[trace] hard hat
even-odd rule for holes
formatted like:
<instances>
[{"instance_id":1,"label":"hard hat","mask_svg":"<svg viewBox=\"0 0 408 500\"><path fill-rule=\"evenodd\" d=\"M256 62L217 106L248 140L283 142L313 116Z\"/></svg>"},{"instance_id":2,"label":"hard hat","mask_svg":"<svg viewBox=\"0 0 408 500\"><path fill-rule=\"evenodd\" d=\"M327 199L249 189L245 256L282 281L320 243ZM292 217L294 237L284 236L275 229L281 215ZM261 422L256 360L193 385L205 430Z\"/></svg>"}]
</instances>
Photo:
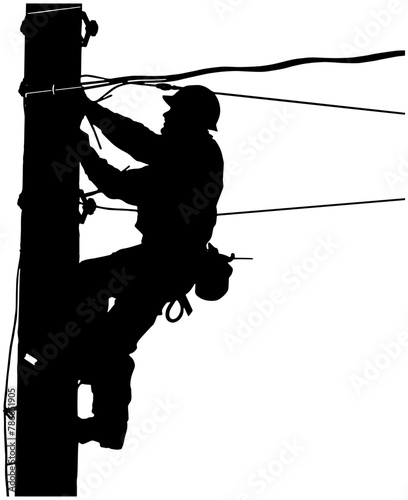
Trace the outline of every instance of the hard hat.
<instances>
[{"instance_id":1,"label":"hard hat","mask_svg":"<svg viewBox=\"0 0 408 500\"><path fill-rule=\"evenodd\" d=\"M198 85L190 85L182 88L172 96L162 96L166 103L173 107L179 107L185 110L191 110L202 122L209 130L217 131L216 124L220 115L220 104L215 94L206 87Z\"/></svg>"}]
</instances>

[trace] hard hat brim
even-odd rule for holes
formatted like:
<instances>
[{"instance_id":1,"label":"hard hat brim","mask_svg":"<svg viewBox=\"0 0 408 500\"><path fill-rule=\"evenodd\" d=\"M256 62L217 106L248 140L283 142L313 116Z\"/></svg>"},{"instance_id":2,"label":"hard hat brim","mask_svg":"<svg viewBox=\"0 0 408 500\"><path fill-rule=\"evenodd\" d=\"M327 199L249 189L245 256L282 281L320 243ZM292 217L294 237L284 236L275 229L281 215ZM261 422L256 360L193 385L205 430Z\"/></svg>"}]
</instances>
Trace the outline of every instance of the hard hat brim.
<instances>
[{"instance_id":1,"label":"hard hat brim","mask_svg":"<svg viewBox=\"0 0 408 500\"><path fill-rule=\"evenodd\" d=\"M169 105L171 105L173 97L174 96L163 96L163 100Z\"/></svg>"},{"instance_id":2,"label":"hard hat brim","mask_svg":"<svg viewBox=\"0 0 408 500\"><path fill-rule=\"evenodd\" d=\"M174 99L176 94L169 96L162 96L163 100L170 106L172 106L174 103ZM217 131L218 131L216 125L213 126L207 128L210 130Z\"/></svg>"}]
</instances>

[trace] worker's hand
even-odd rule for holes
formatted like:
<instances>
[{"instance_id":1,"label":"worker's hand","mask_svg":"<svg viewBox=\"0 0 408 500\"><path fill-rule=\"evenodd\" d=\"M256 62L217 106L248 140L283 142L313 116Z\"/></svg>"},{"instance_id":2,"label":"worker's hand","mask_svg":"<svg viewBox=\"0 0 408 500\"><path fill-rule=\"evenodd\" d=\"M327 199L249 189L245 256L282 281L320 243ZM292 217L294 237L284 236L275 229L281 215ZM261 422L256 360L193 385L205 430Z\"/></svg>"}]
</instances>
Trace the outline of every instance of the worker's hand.
<instances>
[{"instance_id":1,"label":"worker's hand","mask_svg":"<svg viewBox=\"0 0 408 500\"><path fill-rule=\"evenodd\" d=\"M78 129L78 131L76 135L76 140L78 144L81 144L81 146L85 146L85 148L91 148L89 141L89 137L88 134L87 134L80 129Z\"/></svg>"},{"instance_id":2,"label":"worker's hand","mask_svg":"<svg viewBox=\"0 0 408 500\"><path fill-rule=\"evenodd\" d=\"M80 162L86 173L89 168L98 163L99 157L95 151L90 144L88 134L84 132L79 128L77 129L76 135L77 151L80 151Z\"/></svg>"},{"instance_id":3,"label":"worker's hand","mask_svg":"<svg viewBox=\"0 0 408 500\"><path fill-rule=\"evenodd\" d=\"M86 115L90 105L92 105L92 102L88 97L85 92L83 88L82 88L75 91L76 95L76 99L78 107L82 110L85 115Z\"/></svg>"},{"instance_id":4,"label":"worker's hand","mask_svg":"<svg viewBox=\"0 0 408 500\"><path fill-rule=\"evenodd\" d=\"M68 104L70 108L70 112L72 117L74 121L75 126L79 127L84 117L88 114L89 108L92 103L86 95L82 87L81 88L73 90L68 94L69 99Z\"/></svg>"},{"instance_id":5,"label":"worker's hand","mask_svg":"<svg viewBox=\"0 0 408 500\"><path fill-rule=\"evenodd\" d=\"M78 137L80 140L84 140L88 142L89 142L89 135L85 132L83 130L79 129L78 133Z\"/></svg>"}]
</instances>

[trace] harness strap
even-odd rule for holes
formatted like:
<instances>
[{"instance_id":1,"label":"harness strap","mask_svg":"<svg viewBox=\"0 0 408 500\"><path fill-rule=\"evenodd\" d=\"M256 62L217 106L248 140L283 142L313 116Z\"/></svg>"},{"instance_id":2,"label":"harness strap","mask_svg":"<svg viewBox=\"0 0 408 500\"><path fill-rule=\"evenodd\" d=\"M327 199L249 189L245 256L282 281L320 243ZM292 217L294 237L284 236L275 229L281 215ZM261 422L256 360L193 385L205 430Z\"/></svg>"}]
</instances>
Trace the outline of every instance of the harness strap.
<instances>
[{"instance_id":1,"label":"harness strap","mask_svg":"<svg viewBox=\"0 0 408 500\"><path fill-rule=\"evenodd\" d=\"M169 322L174 323L178 321L182 318L184 311L186 312L188 316L191 315L191 314L193 310L190 303L189 302L186 295L179 297L168 304L165 315L166 318ZM180 311L178 315L174 318L172 318L170 314L171 310L176 303L177 302L178 302L180 306Z\"/></svg>"}]
</instances>

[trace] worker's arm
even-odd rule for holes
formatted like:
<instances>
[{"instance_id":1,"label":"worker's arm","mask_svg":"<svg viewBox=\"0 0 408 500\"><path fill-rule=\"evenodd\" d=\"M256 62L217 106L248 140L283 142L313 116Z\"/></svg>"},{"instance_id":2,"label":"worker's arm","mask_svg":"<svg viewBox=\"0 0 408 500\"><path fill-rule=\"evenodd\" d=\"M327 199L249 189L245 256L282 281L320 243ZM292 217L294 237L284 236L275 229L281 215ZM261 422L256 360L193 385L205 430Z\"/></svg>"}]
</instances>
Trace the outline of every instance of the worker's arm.
<instances>
[{"instance_id":1,"label":"worker's arm","mask_svg":"<svg viewBox=\"0 0 408 500\"><path fill-rule=\"evenodd\" d=\"M125 171L121 171L112 166L105 160L99 157L95 150L89 146L89 152L81 158L81 163L86 174L99 190L108 197L114 199L120 199L126 202L137 206L141 198L146 191L146 186L150 175L148 171L150 167L147 167Z\"/></svg>"},{"instance_id":2,"label":"worker's arm","mask_svg":"<svg viewBox=\"0 0 408 500\"><path fill-rule=\"evenodd\" d=\"M152 162L154 153L159 149L160 136L141 124L114 112L96 103L85 97L85 114L92 124L98 127L109 141L119 148L132 156L135 160L147 163Z\"/></svg>"}]
</instances>

